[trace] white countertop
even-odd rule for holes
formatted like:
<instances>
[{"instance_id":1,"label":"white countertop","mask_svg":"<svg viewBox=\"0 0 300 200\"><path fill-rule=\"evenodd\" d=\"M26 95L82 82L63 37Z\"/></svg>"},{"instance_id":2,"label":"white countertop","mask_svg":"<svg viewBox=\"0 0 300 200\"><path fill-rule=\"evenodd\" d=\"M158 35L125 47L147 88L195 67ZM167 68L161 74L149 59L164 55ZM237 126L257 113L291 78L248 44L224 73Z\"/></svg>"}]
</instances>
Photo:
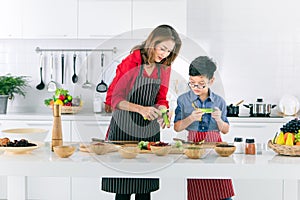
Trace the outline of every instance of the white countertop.
<instances>
[{"instance_id":1,"label":"white countertop","mask_svg":"<svg viewBox=\"0 0 300 200\"><path fill-rule=\"evenodd\" d=\"M153 154L139 154L136 159L122 159L117 152L111 153L104 155L99 155L77 151L70 158L60 158L50 151L50 147L46 145L28 154L21 154L1 153L0 158L0 175L11 176L40 176L63 177L69 176L80 177L101 177L105 176L110 177L158 177L165 178L172 177L183 178L192 177L215 178L222 178L229 177L235 179L300 179L300 173L288 173L298 171L300 162L300 157L277 156L273 151L263 151L263 155L254 155L234 154L229 157L220 157L212 150L204 159L188 159L185 155L173 154L166 156L160 157Z\"/></svg>"}]
</instances>

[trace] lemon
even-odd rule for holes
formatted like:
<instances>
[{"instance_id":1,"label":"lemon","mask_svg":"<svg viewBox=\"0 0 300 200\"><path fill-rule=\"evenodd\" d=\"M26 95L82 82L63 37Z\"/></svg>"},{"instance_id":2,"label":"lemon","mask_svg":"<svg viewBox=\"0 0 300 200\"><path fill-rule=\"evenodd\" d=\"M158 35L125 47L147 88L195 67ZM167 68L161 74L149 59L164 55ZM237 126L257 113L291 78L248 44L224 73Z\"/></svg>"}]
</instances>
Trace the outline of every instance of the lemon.
<instances>
[{"instance_id":1,"label":"lemon","mask_svg":"<svg viewBox=\"0 0 300 200\"><path fill-rule=\"evenodd\" d=\"M58 99L53 103L56 104L63 105L64 104L62 100Z\"/></svg>"}]
</instances>

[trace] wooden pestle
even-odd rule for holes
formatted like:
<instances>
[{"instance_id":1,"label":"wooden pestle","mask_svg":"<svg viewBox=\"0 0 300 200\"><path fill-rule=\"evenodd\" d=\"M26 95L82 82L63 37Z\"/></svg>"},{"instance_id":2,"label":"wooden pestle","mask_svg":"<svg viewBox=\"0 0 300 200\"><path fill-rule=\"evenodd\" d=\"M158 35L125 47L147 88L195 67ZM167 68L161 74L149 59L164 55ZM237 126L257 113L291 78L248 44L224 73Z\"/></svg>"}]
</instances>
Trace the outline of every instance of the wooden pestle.
<instances>
[{"instance_id":1,"label":"wooden pestle","mask_svg":"<svg viewBox=\"0 0 300 200\"><path fill-rule=\"evenodd\" d=\"M53 152L53 147L55 146L59 146L63 145L62 132L61 114L61 105L57 104L54 104L53 107L53 120L52 137L51 149Z\"/></svg>"}]
</instances>

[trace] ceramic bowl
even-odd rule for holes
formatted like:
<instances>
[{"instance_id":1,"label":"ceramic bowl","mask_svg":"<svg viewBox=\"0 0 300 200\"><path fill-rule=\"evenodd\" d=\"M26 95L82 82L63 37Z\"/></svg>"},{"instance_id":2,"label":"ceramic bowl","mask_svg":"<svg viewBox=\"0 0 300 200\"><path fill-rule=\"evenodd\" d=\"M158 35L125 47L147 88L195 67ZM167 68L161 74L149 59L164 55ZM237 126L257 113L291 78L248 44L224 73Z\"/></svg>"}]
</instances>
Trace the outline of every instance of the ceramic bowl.
<instances>
[{"instance_id":1,"label":"ceramic bowl","mask_svg":"<svg viewBox=\"0 0 300 200\"><path fill-rule=\"evenodd\" d=\"M170 154L168 153L172 150L172 146L170 145L166 145L168 146L151 146L151 152L158 156L164 156L168 154Z\"/></svg>"},{"instance_id":2,"label":"ceramic bowl","mask_svg":"<svg viewBox=\"0 0 300 200\"><path fill-rule=\"evenodd\" d=\"M187 146L184 150L185 155L189 158L192 159L198 159L203 158L206 154L208 150L208 149L193 145L194 146Z\"/></svg>"},{"instance_id":3,"label":"ceramic bowl","mask_svg":"<svg viewBox=\"0 0 300 200\"><path fill-rule=\"evenodd\" d=\"M56 146L52 148L54 149L54 153L58 156L62 158L67 158L69 157L75 152L76 148L75 146Z\"/></svg>"},{"instance_id":4,"label":"ceramic bowl","mask_svg":"<svg viewBox=\"0 0 300 200\"><path fill-rule=\"evenodd\" d=\"M121 157L128 159L130 159L135 158L138 154L139 153L139 149L136 147L122 147L117 151L120 153Z\"/></svg>"},{"instance_id":5,"label":"ceramic bowl","mask_svg":"<svg viewBox=\"0 0 300 200\"><path fill-rule=\"evenodd\" d=\"M110 144L106 144L101 142L93 142L95 143L91 143L91 146L90 144L89 148L91 151L92 152L98 155L102 155L108 153L111 148L111 145Z\"/></svg>"},{"instance_id":6,"label":"ceramic bowl","mask_svg":"<svg viewBox=\"0 0 300 200\"><path fill-rule=\"evenodd\" d=\"M220 145L217 145L214 149L218 155L219 155L223 157L227 157L231 155L235 152L236 148L234 145L229 145L224 144Z\"/></svg>"}]
</instances>

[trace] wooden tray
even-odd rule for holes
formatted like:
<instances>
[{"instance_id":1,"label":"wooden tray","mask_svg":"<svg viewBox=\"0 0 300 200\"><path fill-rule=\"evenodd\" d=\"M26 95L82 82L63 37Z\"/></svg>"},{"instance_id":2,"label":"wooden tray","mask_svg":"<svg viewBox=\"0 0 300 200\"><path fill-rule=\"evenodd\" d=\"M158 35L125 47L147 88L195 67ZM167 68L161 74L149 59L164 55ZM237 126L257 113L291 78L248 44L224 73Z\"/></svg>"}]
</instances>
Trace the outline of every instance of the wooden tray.
<instances>
[{"instance_id":1,"label":"wooden tray","mask_svg":"<svg viewBox=\"0 0 300 200\"><path fill-rule=\"evenodd\" d=\"M268 143L268 147L272 149L272 150L280 155L293 156L300 156L300 146L296 145L292 146L284 145L273 144L271 140L269 140Z\"/></svg>"},{"instance_id":2,"label":"wooden tray","mask_svg":"<svg viewBox=\"0 0 300 200\"><path fill-rule=\"evenodd\" d=\"M90 147L90 145L86 144L80 144L79 150L82 152L93 153ZM118 151L118 150L120 147L120 145L115 145L111 144L109 151L106 153L114 152Z\"/></svg>"}]
</instances>

